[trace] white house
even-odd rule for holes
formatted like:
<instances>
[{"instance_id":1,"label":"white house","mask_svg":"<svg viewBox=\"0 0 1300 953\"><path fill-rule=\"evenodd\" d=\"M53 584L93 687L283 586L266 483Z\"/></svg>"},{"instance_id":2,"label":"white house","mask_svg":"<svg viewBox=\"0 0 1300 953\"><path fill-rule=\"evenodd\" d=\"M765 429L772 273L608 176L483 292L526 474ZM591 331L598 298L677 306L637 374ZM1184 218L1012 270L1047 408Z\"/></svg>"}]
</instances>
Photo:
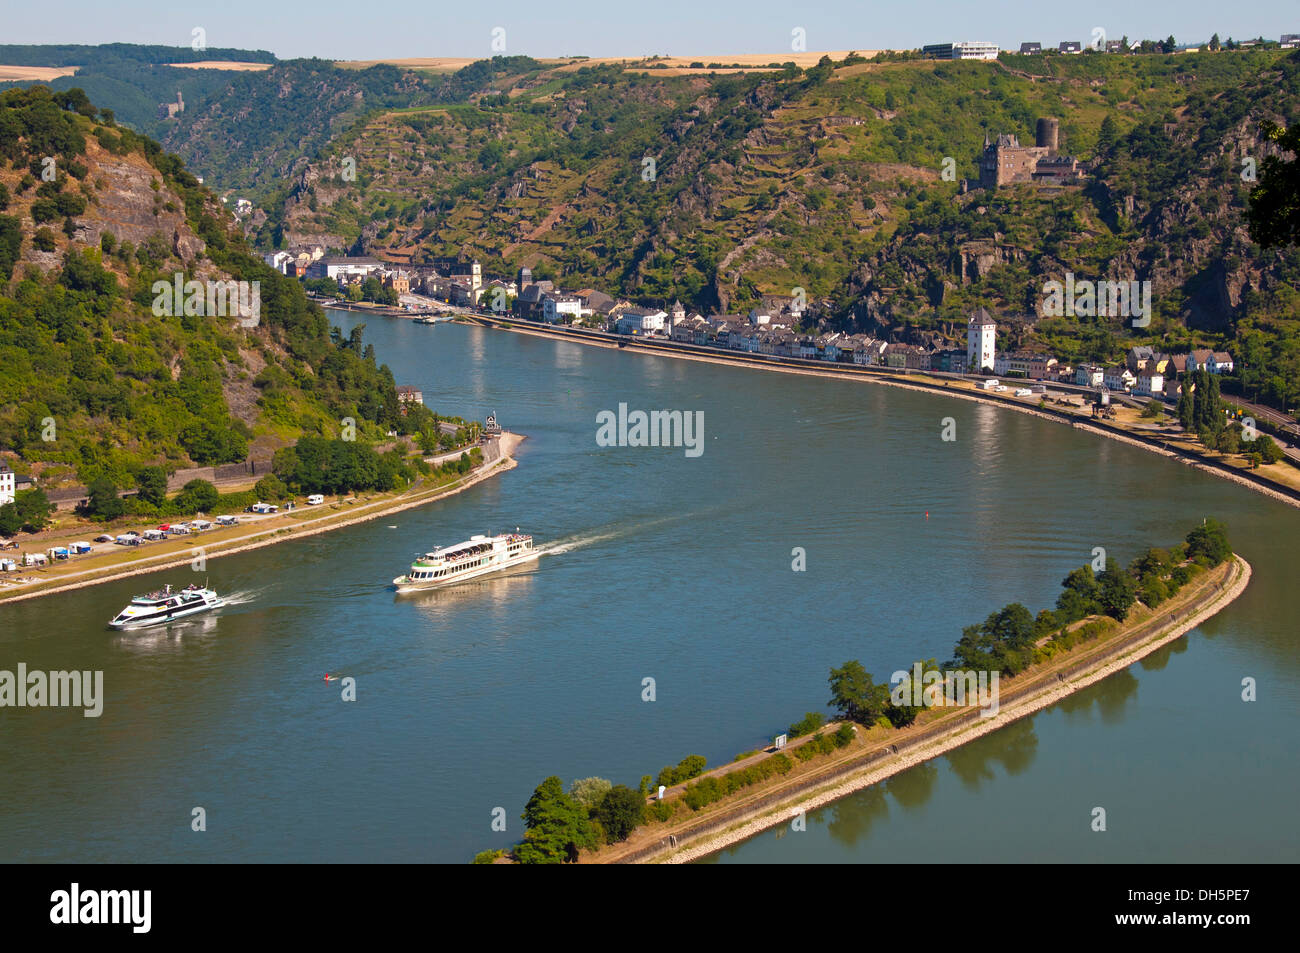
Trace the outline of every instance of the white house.
<instances>
[{"instance_id":1,"label":"white house","mask_svg":"<svg viewBox=\"0 0 1300 953\"><path fill-rule=\"evenodd\" d=\"M1163 392L1163 374L1150 367L1141 369L1138 373L1134 389L1135 394L1149 397L1158 395Z\"/></svg>"},{"instance_id":2,"label":"white house","mask_svg":"<svg viewBox=\"0 0 1300 953\"><path fill-rule=\"evenodd\" d=\"M543 319L548 323L562 323L567 316L569 322L582 316L583 309L581 300L578 296L569 294L546 294L543 299Z\"/></svg>"},{"instance_id":3,"label":"white house","mask_svg":"<svg viewBox=\"0 0 1300 953\"><path fill-rule=\"evenodd\" d=\"M16 486L16 480L14 471L5 464L0 463L0 505L15 502Z\"/></svg>"},{"instance_id":4,"label":"white house","mask_svg":"<svg viewBox=\"0 0 1300 953\"><path fill-rule=\"evenodd\" d=\"M616 332L622 334L644 335L664 330L667 314L662 310L650 311L643 311L635 309L628 309L621 313L616 319Z\"/></svg>"},{"instance_id":5,"label":"white house","mask_svg":"<svg viewBox=\"0 0 1300 953\"><path fill-rule=\"evenodd\" d=\"M264 257L266 264L283 274L287 273L288 262L295 261L295 256L286 251L278 251L273 253L268 253Z\"/></svg>"},{"instance_id":6,"label":"white house","mask_svg":"<svg viewBox=\"0 0 1300 953\"><path fill-rule=\"evenodd\" d=\"M969 373L978 373L995 368L995 358L996 323L985 309L981 308L971 315L968 324L967 365Z\"/></svg>"},{"instance_id":7,"label":"white house","mask_svg":"<svg viewBox=\"0 0 1300 953\"><path fill-rule=\"evenodd\" d=\"M1084 364L1075 369L1075 384L1088 387L1098 387L1102 386L1105 376L1103 369L1094 365Z\"/></svg>"},{"instance_id":8,"label":"white house","mask_svg":"<svg viewBox=\"0 0 1300 953\"><path fill-rule=\"evenodd\" d=\"M1136 376L1124 366L1118 365L1104 369L1103 384L1112 391L1131 391L1136 383Z\"/></svg>"}]
</instances>

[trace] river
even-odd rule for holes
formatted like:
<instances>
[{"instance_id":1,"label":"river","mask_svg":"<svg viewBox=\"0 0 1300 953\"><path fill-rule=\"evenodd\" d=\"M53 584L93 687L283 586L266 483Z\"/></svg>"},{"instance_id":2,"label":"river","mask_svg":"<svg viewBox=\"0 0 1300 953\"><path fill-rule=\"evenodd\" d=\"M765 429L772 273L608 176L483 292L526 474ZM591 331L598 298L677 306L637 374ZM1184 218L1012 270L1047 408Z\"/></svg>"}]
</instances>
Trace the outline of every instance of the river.
<instances>
[{"instance_id":1,"label":"river","mask_svg":"<svg viewBox=\"0 0 1300 953\"><path fill-rule=\"evenodd\" d=\"M709 859L716 862L1295 860L1298 837L1288 801L1300 773L1293 755L1300 729L1294 610L1300 511L1151 453L991 406L868 384L678 361L472 327L333 312L346 334L358 322L400 383L418 386L431 409L480 419L494 412L505 427L526 435L516 468L445 500L346 529L208 562L206 579L237 602L217 615L160 632L112 634L104 624L137 591L195 578L184 569L0 607L0 669L102 670L106 697L99 719L68 709L0 709L0 861L468 861L475 852L518 840L524 802L544 776L601 776L630 785L693 752L716 764L760 745L806 711L825 708L828 668L858 657L879 680L919 658L946 659L962 628L1010 601L1049 606L1063 577L1100 547L1125 562L1148 544L1172 544L1205 515L1222 519L1255 572L1250 589L1225 611L1169 648L1053 708L809 816L806 831L769 832ZM532 569L446 591L399 598L387 586L420 550L518 526L551 551ZM679 447L597 446L597 413L636 409L703 411L702 454ZM347 702L326 671L353 676L357 700ZM1095 806L1107 810L1107 832L1089 830ZM1257 680L1258 701L1240 700L1245 677ZM943 418L954 417L957 440L941 441ZM491 829L496 807L505 808L506 832ZM200 806L207 830L191 829Z\"/></svg>"}]
</instances>

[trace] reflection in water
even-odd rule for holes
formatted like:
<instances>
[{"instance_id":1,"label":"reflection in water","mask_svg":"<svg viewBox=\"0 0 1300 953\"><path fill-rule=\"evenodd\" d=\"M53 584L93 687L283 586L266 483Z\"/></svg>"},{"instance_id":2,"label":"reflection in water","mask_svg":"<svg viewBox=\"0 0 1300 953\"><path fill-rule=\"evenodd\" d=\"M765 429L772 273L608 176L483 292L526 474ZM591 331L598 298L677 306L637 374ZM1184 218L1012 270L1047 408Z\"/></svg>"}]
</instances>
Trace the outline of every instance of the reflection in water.
<instances>
[{"instance_id":1,"label":"reflection in water","mask_svg":"<svg viewBox=\"0 0 1300 953\"><path fill-rule=\"evenodd\" d=\"M1189 643L1188 637L1184 636L1164 646L1142 659L1140 663L1144 670L1151 671L1161 671L1166 667L1173 654L1180 654L1187 651Z\"/></svg>"},{"instance_id":2,"label":"reflection in water","mask_svg":"<svg viewBox=\"0 0 1300 953\"><path fill-rule=\"evenodd\" d=\"M902 807L909 810L921 807L928 801L932 794L939 775L937 762L932 759L887 779L884 785L885 792L892 795Z\"/></svg>"},{"instance_id":3,"label":"reflection in water","mask_svg":"<svg viewBox=\"0 0 1300 953\"><path fill-rule=\"evenodd\" d=\"M1138 680L1131 670L1126 668L1085 689L1068 696L1057 703L1056 707L1069 718L1082 715L1086 721L1095 702L1104 723L1115 724L1123 721L1130 701L1137 699Z\"/></svg>"},{"instance_id":4,"label":"reflection in water","mask_svg":"<svg viewBox=\"0 0 1300 953\"><path fill-rule=\"evenodd\" d=\"M217 614L209 614L144 629L129 630L114 634L110 639L113 646L132 653L141 655L179 652L185 650L187 641L191 645L197 640L206 640L217 634L220 623L220 612L225 610L218 610Z\"/></svg>"},{"instance_id":5,"label":"reflection in water","mask_svg":"<svg viewBox=\"0 0 1300 953\"><path fill-rule=\"evenodd\" d=\"M834 839L850 847L866 836L877 821L883 821L888 817L889 809L884 790L878 785L873 785L847 798L836 802L819 813L823 815L830 814L826 829Z\"/></svg>"},{"instance_id":6,"label":"reflection in water","mask_svg":"<svg viewBox=\"0 0 1300 953\"><path fill-rule=\"evenodd\" d=\"M1031 717L1027 717L989 735L949 752L945 756L952 770L967 789L978 790L983 781L994 780L993 763L1000 763L1009 775L1016 775L1028 768L1036 757L1038 740Z\"/></svg>"},{"instance_id":7,"label":"reflection in water","mask_svg":"<svg viewBox=\"0 0 1300 953\"><path fill-rule=\"evenodd\" d=\"M472 579L440 589L394 594L395 603L414 605L427 619L440 623L448 621L458 610L469 608L489 613L491 617L499 617L531 591L537 570L537 562L507 568L482 579Z\"/></svg>"}]
</instances>

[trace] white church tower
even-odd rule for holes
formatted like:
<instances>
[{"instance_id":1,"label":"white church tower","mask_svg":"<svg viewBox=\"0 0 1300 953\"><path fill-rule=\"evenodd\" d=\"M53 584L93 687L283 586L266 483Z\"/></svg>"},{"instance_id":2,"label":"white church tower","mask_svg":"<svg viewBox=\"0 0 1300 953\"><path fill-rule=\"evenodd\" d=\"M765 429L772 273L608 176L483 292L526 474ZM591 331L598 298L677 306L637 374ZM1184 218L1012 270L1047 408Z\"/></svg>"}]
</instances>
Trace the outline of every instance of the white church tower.
<instances>
[{"instance_id":1,"label":"white church tower","mask_svg":"<svg viewBox=\"0 0 1300 953\"><path fill-rule=\"evenodd\" d=\"M967 360L967 373L977 373L993 369L995 362L996 323L984 308L980 308L970 316L968 327Z\"/></svg>"}]
</instances>

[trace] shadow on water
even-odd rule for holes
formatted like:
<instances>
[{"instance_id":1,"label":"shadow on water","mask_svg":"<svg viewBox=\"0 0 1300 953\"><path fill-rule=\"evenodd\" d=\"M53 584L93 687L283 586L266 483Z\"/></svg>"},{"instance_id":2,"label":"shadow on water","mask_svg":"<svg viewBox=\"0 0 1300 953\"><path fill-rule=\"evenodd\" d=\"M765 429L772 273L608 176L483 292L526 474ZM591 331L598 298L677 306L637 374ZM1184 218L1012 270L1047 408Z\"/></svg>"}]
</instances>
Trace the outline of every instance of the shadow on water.
<instances>
[{"instance_id":1,"label":"shadow on water","mask_svg":"<svg viewBox=\"0 0 1300 953\"><path fill-rule=\"evenodd\" d=\"M1124 669L1083 690L1070 695L1056 703L1054 707L1070 718L1082 716L1089 721L1094 705L1100 714L1102 722L1108 724L1119 724L1126 715L1129 703L1136 700L1139 680L1129 669Z\"/></svg>"},{"instance_id":2,"label":"shadow on water","mask_svg":"<svg viewBox=\"0 0 1300 953\"><path fill-rule=\"evenodd\" d=\"M1000 763L1008 775L1017 775L1028 769L1037 755L1038 740L1032 717L1019 720L1004 728L947 753L945 758L953 772L968 790L978 790L983 783L994 779L993 765Z\"/></svg>"}]
</instances>

